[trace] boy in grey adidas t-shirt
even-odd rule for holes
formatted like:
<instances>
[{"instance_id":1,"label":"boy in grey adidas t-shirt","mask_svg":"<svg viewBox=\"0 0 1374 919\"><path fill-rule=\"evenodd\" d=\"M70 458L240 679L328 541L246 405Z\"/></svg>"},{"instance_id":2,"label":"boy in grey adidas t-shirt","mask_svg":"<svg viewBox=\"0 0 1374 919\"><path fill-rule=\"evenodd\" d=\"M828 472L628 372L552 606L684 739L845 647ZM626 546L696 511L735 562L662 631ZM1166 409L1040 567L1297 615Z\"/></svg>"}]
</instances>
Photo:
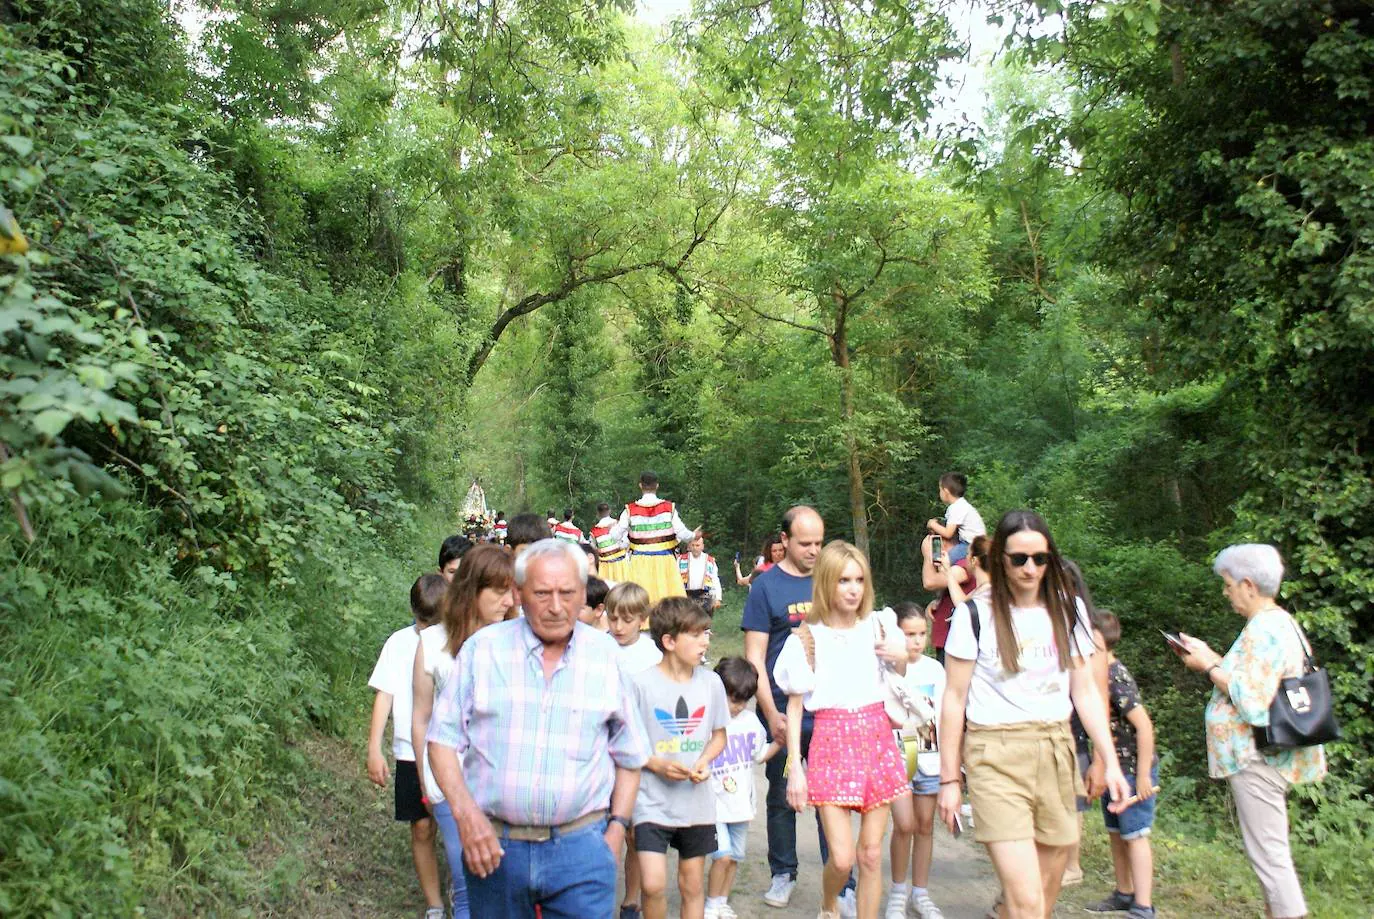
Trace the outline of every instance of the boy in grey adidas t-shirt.
<instances>
[{"instance_id":1,"label":"boy in grey adidas t-shirt","mask_svg":"<svg viewBox=\"0 0 1374 919\"><path fill-rule=\"evenodd\" d=\"M666 915L667 851L670 846L678 850L683 919L701 919L704 913L704 857L716 851L715 798L710 781L710 764L725 746L729 709L722 681L702 664L710 639L710 618L699 603L682 596L662 599L652 612L650 634L665 656L659 663L632 677L640 711L652 745L652 754L642 773L633 819L642 886L644 919L663 919Z\"/></svg>"}]
</instances>

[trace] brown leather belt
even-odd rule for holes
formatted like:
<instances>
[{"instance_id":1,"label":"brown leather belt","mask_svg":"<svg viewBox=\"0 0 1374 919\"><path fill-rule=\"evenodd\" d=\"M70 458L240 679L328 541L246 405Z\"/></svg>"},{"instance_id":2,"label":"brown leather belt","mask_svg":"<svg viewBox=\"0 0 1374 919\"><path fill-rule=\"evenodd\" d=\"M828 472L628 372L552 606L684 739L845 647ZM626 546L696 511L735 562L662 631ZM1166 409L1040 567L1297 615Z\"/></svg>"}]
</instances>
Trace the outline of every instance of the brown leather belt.
<instances>
[{"instance_id":1,"label":"brown leather belt","mask_svg":"<svg viewBox=\"0 0 1374 919\"><path fill-rule=\"evenodd\" d=\"M608 813L606 809L591 812L570 822L554 826L526 825L514 825L493 817L488 818L498 836L515 841L536 842L544 842L576 831L600 822L604 824Z\"/></svg>"}]
</instances>

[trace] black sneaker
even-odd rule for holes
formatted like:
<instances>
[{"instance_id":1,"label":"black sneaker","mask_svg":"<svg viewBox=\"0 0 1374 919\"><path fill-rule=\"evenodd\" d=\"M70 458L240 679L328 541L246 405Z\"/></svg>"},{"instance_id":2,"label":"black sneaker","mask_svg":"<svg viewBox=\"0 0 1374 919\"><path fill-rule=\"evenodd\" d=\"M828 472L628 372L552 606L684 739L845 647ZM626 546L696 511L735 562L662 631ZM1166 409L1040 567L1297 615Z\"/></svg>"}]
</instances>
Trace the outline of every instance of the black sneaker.
<instances>
[{"instance_id":1,"label":"black sneaker","mask_svg":"<svg viewBox=\"0 0 1374 919\"><path fill-rule=\"evenodd\" d=\"M1156 914L1155 909L1151 906L1148 907L1133 903L1127 913L1128 919L1155 919Z\"/></svg>"},{"instance_id":2,"label":"black sneaker","mask_svg":"<svg viewBox=\"0 0 1374 919\"><path fill-rule=\"evenodd\" d=\"M1123 893L1115 890L1109 897L1097 903L1086 905L1085 910L1092 912L1125 912L1135 907L1133 895ZM1153 909L1149 915L1153 916Z\"/></svg>"}]
</instances>

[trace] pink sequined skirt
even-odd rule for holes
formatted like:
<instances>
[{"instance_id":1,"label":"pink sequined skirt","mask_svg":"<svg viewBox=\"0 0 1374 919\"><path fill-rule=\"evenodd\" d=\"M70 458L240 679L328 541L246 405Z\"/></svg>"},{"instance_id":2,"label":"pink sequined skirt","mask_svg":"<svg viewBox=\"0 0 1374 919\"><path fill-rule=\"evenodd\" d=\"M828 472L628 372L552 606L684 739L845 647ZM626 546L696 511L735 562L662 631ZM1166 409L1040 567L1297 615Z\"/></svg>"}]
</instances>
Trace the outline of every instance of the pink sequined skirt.
<instances>
[{"instance_id":1,"label":"pink sequined skirt","mask_svg":"<svg viewBox=\"0 0 1374 919\"><path fill-rule=\"evenodd\" d=\"M814 728L807 759L808 803L814 806L829 805L867 812L910 792L905 766L888 718L880 702L856 710L824 709L814 712Z\"/></svg>"}]
</instances>

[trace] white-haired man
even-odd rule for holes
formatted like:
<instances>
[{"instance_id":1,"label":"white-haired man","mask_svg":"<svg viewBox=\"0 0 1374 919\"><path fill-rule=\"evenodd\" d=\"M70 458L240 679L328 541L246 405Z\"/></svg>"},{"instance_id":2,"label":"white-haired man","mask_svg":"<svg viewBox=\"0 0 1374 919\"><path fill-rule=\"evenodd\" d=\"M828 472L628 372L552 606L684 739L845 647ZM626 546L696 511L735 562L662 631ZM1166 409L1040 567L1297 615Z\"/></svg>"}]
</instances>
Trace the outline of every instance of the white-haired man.
<instances>
[{"instance_id":1,"label":"white-haired man","mask_svg":"<svg viewBox=\"0 0 1374 919\"><path fill-rule=\"evenodd\" d=\"M478 631L459 651L454 673L436 704L428 737L432 769L453 810L459 829L472 916L495 919L533 916L539 906L545 919L609 916L614 909L617 863L638 788L640 771L650 754L648 737L638 715L630 682L619 670L614 639L577 620L585 599L587 556L575 545L547 538L531 545L515 562L515 580L525 615Z\"/></svg>"}]
</instances>

